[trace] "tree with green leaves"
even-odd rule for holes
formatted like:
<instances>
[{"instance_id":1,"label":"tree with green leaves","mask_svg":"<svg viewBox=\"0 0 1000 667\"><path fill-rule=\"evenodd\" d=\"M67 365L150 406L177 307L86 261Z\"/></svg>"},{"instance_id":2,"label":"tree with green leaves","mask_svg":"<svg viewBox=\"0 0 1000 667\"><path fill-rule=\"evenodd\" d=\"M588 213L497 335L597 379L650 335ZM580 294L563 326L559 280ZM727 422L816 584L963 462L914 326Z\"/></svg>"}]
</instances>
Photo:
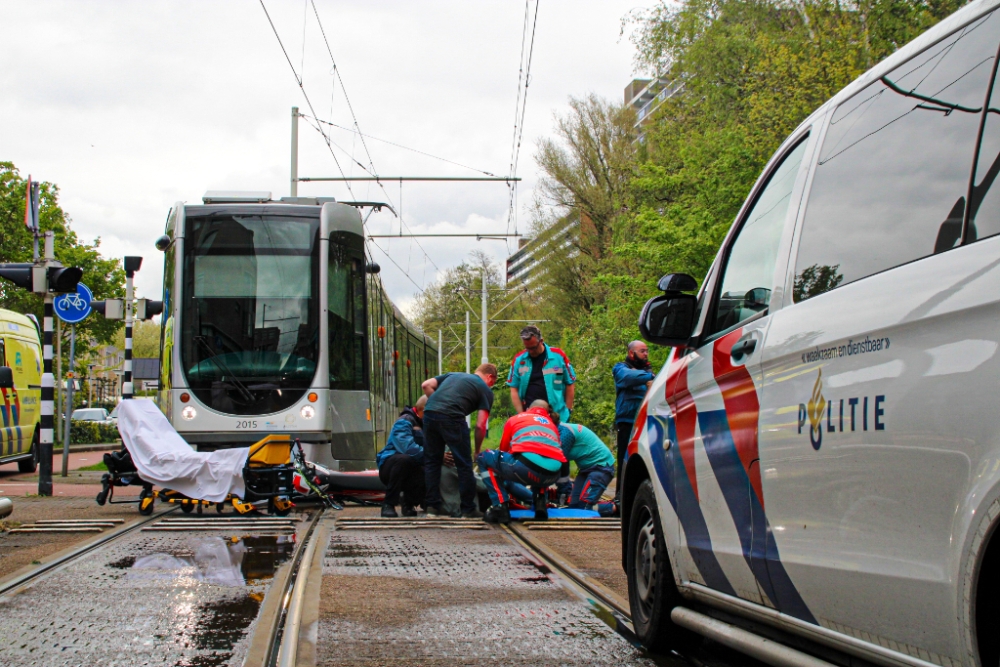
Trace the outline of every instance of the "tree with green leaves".
<instances>
[{"instance_id":1,"label":"tree with green leaves","mask_svg":"<svg viewBox=\"0 0 1000 667\"><path fill-rule=\"evenodd\" d=\"M71 227L70 218L59 205L57 185L44 181L40 185L39 225L42 231L53 231L55 235L55 257L66 266L77 266L83 270L82 282L92 290L95 299L124 298L124 272L120 260L104 258L99 251L100 239L95 239L91 245L81 241ZM24 224L27 181L11 162L0 162L0 263L30 263L33 259L33 238L31 232ZM79 370L91 346L110 343L123 324L94 314L77 325L76 351ZM0 307L26 314L34 314L41 321L43 314L43 297L15 286L6 280L0 280ZM69 326L63 326L62 354L68 359Z\"/></svg>"}]
</instances>

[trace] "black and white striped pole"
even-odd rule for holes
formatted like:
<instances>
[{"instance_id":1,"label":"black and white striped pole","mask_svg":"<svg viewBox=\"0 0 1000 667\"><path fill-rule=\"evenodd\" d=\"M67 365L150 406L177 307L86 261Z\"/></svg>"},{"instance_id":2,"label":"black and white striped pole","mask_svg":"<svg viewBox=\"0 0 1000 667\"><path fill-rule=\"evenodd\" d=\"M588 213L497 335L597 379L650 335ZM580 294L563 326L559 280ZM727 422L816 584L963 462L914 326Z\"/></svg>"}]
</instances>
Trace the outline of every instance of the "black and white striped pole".
<instances>
[{"instance_id":1,"label":"black and white striped pole","mask_svg":"<svg viewBox=\"0 0 1000 667\"><path fill-rule=\"evenodd\" d=\"M122 394L124 400L133 398L134 391L132 375L133 325L134 315L134 306L133 302L134 292L134 274L140 269L143 257L127 256L123 259L126 276L125 295L125 343L123 369L124 373Z\"/></svg>"},{"instance_id":2,"label":"black and white striped pole","mask_svg":"<svg viewBox=\"0 0 1000 667\"><path fill-rule=\"evenodd\" d=\"M41 397L39 448L39 474L38 495L43 496L53 495L52 474L54 434L54 376L52 370L53 346L53 296L47 289L47 273L44 263L54 259L54 232L46 231L44 237L44 248L43 263L39 277L43 278L41 286L44 292L43 331L43 373L41 383ZM38 292L39 285L35 284L34 289Z\"/></svg>"}]
</instances>

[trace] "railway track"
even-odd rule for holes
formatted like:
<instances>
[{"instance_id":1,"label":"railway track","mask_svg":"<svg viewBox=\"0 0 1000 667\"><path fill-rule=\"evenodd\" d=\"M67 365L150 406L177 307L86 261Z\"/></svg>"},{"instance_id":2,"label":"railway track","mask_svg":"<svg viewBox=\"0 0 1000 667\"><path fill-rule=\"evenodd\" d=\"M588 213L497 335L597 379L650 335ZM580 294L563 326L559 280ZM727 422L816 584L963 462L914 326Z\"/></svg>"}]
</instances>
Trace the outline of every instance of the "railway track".
<instances>
[{"instance_id":1,"label":"railway track","mask_svg":"<svg viewBox=\"0 0 1000 667\"><path fill-rule=\"evenodd\" d=\"M102 535L98 538L66 552L49 562L42 564L30 571L12 579L0 585L0 597L10 595L27 586L36 582L59 569L78 561L88 554L115 541L140 530L149 525L160 520L177 509L176 505L167 509L160 511L135 523L112 532Z\"/></svg>"}]
</instances>

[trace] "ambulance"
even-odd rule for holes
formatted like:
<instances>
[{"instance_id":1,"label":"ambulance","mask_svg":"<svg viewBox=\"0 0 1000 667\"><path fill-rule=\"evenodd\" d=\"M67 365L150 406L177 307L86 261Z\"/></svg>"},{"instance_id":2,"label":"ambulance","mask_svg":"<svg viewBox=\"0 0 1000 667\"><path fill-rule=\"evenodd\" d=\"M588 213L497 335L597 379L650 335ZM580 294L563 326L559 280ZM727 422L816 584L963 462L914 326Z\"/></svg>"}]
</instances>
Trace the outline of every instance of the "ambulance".
<instances>
[{"instance_id":1,"label":"ambulance","mask_svg":"<svg viewBox=\"0 0 1000 667\"><path fill-rule=\"evenodd\" d=\"M9 310L0 309L0 366L10 367L14 385L9 388L0 388L2 399L0 406L0 465L17 461L19 472L33 472L37 468L38 456L42 359L39 328L32 319Z\"/></svg>"},{"instance_id":2,"label":"ambulance","mask_svg":"<svg viewBox=\"0 0 1000 667\"><path fill-rule=\"evenodd\" d=\"M868 664L911 667L1000 666L1000 308L1000 2L972 2L877 65L816 110L778 149L749 195L700 287L691 275L666 274L639 318L645 340L673 348L638 412L622 477L622 542L634 631L642 643L655 651L681 647L697 634L710 636L774 664Z\"/></svg>"}]
</instances>

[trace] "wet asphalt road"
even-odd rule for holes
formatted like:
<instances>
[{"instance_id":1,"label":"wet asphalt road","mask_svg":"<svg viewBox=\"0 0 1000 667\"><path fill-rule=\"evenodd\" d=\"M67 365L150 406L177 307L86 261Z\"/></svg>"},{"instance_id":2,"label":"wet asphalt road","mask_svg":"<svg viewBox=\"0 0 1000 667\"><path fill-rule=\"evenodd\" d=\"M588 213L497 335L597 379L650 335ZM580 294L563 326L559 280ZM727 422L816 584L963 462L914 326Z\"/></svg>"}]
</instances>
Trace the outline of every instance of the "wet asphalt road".
<instances>
[{"instance_id":1,"label":"wet asphalt road","mask_svg":"<svg viewBox=\"0 0 1000 667\"><path fill-rule=\"evenodd\" d=\"M142 665L169 665L184 667L242 664L262 601L277 567L293 554L295 533L265 529L203 532L138 532L125 536L56 571L14 595L0 598L0 664L51 667L66 665L100 665L110 667Z\"/></svg>"}]
</instances>

